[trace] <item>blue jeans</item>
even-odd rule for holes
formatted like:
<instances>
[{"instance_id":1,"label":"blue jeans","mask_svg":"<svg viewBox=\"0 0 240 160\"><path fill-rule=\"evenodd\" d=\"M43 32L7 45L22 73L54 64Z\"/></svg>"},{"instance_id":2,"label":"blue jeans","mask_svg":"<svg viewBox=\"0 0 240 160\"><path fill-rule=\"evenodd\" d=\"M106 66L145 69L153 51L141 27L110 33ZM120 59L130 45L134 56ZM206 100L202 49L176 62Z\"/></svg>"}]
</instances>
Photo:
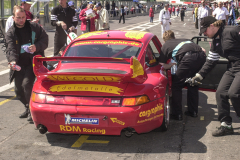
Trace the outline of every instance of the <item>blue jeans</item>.
<instances>
[{"instance_id":1,"label":"blue jeans","mask_svg":"<svg viewBox=\"0 0 240 160\"><path fill-rule=\"evenodd\" d=\"M179 15L179 11L177 11L177 17Z\"/></svg>"},{"instance_id":2,"label":"blue jeans","mask_svg":"<svg viewBox=\"0 0 240 160\"><path fill-rule=\"evenodd\" d=\"M154 23L153 22L153 17L150 17L150 22Z\"/></svg>"},{"instance_id":3,"label":"blue jeans","mask_svg":"<svg viewBox=\"0 0 240 160\"><path fill-rule=\"evenodd\" d=\"M231 17L229 17L228 21L228 25L234 25L234 19Z\"/></svg>"}]
</instances>

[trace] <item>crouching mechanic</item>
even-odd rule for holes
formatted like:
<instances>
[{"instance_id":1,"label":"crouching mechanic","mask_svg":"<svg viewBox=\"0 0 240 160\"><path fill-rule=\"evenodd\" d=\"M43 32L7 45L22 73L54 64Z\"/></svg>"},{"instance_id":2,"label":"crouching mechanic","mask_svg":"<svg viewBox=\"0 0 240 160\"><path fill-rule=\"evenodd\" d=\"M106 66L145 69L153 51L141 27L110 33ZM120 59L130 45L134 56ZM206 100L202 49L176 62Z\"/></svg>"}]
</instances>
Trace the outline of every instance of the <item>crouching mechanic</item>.
<instances>
[{"instance_id":1,"label":"crouching mechanic","mask_svg":"<svg viewBox=\"0 0 240 160\"><path fill-rule=\"evenodd\" d=\"M198 81L203 79L206 75L208 73L212 70L217 63L221 56L227 58L229 62L227 70L224 74L220 82L216 92L216 98L218 110L218 119L221 123L221 126L217 130L212 133L213 136L221 136L229 134L233 134L232 121L230 114L230 108L229 99L230 99L234 108L238 118L240 118L240 26L225 26L221 20L216 20L213 16L209 16L204 18L201 22L201 28L200 32L213 39L212 42L208 57L206 62L202 68L192 79L192 83L194 84L196 79Z\"/></svg>"},{"instance_id":2,"label":"crouching mechanic","mask_svg":"<svg viewBox=\"0 0 240 160\"><path fill-rule=\"evenodd\" d=\"M206 57L205 53L201 47L187 39L175 39L174 33L170 30L163 33L163 39L165 42L161 49L161 53L159 59L160 64L166 69L170 69L174 64L172 63L166 64L169 59L174 59L177 63L178 68L175 75L172 76L172 111L171 118L177 120L182 120L182 89L185 85L186 79L191 77L197 73L201 68L206 61ZM186 116L197 117L198 111L198 86L191 86L188 84L186 84L188 88L187 95L187 102L188 110L184 112Z\"/></svg>"},{"instance_id":3,"label":"crouching mechanic","mask_svg":"<svg viewBox=\"0 0 240 160\"><path fill-rule=\"evenodd\" d=\"M29 109L29 103L33 85L35 80L35 76L33 72L33 67L32 60L35 55L40 55L44 56L44 51L48 46L48 36L41 26L36 23L26 21L26 15L25 10L18 6L14 7L13 14L14 24L10 28L6 34L6 44L7 42L6 56L9 63L18 65L21 67L21 71L16 71L15 68L10 65L10 84L14 78L15 86L15 92L18 99L24 104L25 108L25 112L22 113L19 118L27 118L28 116L28 121L32 121L31 115ZM27 51L23 50L24 47Z\"/></svg>"}]
</instances>

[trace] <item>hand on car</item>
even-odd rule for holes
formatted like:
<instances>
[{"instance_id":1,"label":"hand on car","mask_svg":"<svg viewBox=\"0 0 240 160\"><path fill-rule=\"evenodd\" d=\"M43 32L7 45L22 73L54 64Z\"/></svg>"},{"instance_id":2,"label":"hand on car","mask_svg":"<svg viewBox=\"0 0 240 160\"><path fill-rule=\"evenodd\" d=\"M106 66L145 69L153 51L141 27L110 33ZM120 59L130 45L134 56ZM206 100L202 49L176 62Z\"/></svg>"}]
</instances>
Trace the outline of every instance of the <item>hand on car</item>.
<instances>
[{"instance_id":1,"label":"hand on car","mask_svg":"<svg viewBox=\"0 0 240 160\"><path fill-rule=\"evenodd\" d=\"M159 63L165 68L163 69L167 69L166 70L171 68L172 66L176 64L177 63L171 63L171 61L169 64L163 63Z\"/></svg>"}]
</instances>

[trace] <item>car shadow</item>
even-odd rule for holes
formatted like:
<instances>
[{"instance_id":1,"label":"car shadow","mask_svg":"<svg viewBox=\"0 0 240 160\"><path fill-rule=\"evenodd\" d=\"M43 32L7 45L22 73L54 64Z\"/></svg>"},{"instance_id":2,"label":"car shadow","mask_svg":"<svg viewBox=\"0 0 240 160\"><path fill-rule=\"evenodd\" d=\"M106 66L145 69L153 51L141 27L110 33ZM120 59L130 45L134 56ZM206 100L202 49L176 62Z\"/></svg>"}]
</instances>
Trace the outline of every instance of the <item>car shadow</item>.
<instances>
[{"instance_id":1,"label":"car shadow","mask_svg":"<svg viewBox=\"0 0 240 160\"><path fill-rule=\"evenodd\" d=\"M208 96L201 91L199 94L199 117L197 118L188 117L184 116L184 121L179 121L171 120L169 129L165 132L159 132L155 130L148 133L142 134L135 134L129 138L124 136L124 132L121 136L107 136L89 135L88 140L107 141L110 142L106 144L96 143L84 143L78 148L71 148L73 149L77 149L89 151L107 152L124 153L165 153L169 152L178 153L207 153L207 146L200 141L206 133L206 128L212 120L216 122L217 118L213 109L217 106L212 104L207 104ZM62 147L69 148L78 140L81 135L61 134L47 133L46 136L49 143L53 146L58 146ZM186 105L186 92L184 89L183 94L183 106L187 106ZM183 111L187 109L184 107ZM201 117L204 116L204 118Z\"/></svg>"}]
</instances>

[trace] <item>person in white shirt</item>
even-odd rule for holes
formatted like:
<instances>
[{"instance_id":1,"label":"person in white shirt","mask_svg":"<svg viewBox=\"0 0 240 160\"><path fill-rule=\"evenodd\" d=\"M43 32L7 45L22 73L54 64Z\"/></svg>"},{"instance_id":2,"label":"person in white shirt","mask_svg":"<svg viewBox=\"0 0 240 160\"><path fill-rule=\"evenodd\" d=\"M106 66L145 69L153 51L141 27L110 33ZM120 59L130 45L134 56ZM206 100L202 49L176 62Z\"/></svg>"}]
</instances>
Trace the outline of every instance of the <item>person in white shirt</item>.
<instances>
[{"instance_id":1,"label":"person in white shirt","mask_svg":"<svg viewBox=\"0 0 240 160\"><path fill-rule=\"evenodd\" d=\"M108 11L102 7L101 3L97 3L96 7L97 9L97 13L99 16L98 22L97 24L97 28L98 32L100 30L109 30L109 18Z\"/></svg>"},{"instance_id":2,"label":"person in white shirt","mask_svg":"<svg viewBox=\"0 0 240 160\"><path fill-rule=\"evenodd\" d=\"M200 23L201 25L201 20L205 17L209 16L209 11L207 7L206 8L205 0L203 0L201 1L202 5L202 6L198 8L198 20L199 26L201 26ZM200 28L202 27L199 27L199 36L203 35L201 34L200 33Z\"/></svg>"},{"instance_id":3,"label":"person in white shirt","mask_svg":"<svg viewBox=\"0 0 240 160\"><path fill-rule=\"evenodd\" d=\"M161 10L159 16L159 20L161 25L162 31L162 36L163 38L163 33L168 30L170 30L171 21L170 18L170 12L168 10L168 6L167 4L163 7L165 8Z\"/></svg>"},{"instance_id":4,"label":"person in white shirt","mask_svg":"<svg viewBox=\"0 0 240 160\"><path fill-rule=\"evenodd\" d=\"M14 23L13 16L11 16L7 19L5 29L6 34L9 29L13 24Z\"/></svg>"},{"instance_id":5,"label":"person in white shirt","mask_svg":"<svg viewBox=\"0 0 240 160\"><path fill-rule=\"evenodd\" d=\"M228 17L229 13L227 9L228 8L223 7L223 3L221 2L218 3L218 8L215 9L213 13L213 16L218 20L222 20L223 22L223 24L227 24L228 20Z\"/></svg>"}]
</instances>

